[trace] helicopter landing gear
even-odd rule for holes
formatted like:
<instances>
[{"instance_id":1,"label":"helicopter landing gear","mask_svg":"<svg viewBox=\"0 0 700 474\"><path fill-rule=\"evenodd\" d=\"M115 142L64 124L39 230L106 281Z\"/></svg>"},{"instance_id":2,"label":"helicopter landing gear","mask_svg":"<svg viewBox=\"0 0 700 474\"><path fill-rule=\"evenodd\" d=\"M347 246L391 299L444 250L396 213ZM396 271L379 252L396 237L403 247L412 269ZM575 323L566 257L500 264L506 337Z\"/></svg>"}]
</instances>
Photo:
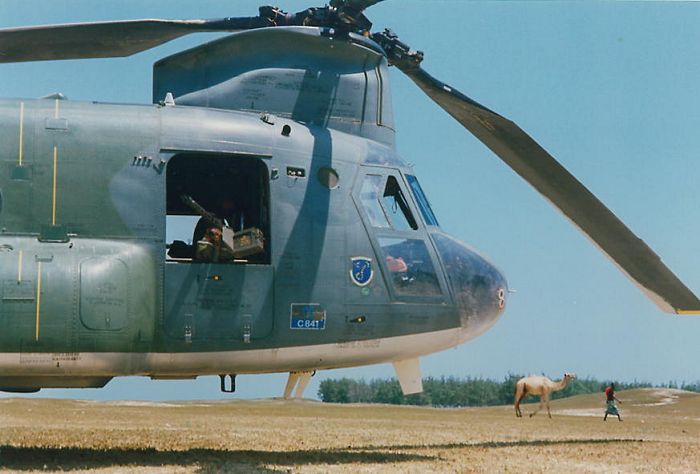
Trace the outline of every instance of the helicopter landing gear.
<instances>
[{"instance_id":1,"label":"helicopter landing gear","mask_svg":"<svg viewBox=\"0 0 700 474\"><path fill-rule=\"evenodd\" d=\"M405 395L423 392L421 371L418 358L414 358L398 361L394 361L393 365L403 393Z\"/></svg>"},{"instance_id":2,"label":"helicopter landing gear","mask_svg":"<svg viewBox=\"0 0 700 474\"><path fill-rule=\"evenodd\" d=\"M228 393L234 393L236 389L236 374L220 374L220 386L221 392ZM227 388L226 377L229 377L230 381Z\"/></svg>"},{"instance_id":3,"label":"helicopter landing gear","mask_svg":"<svg viewBox=\"0 0 700 474\"><path fill-rule=\"evenodd\" d=\"M290 372L283 396L284 399L290 399L295 386L296 386L296 391L294 397L296 399L301 399L304 391L312 376L317 372L316 371L308 371Z\"/></svg>"}]
</instances>

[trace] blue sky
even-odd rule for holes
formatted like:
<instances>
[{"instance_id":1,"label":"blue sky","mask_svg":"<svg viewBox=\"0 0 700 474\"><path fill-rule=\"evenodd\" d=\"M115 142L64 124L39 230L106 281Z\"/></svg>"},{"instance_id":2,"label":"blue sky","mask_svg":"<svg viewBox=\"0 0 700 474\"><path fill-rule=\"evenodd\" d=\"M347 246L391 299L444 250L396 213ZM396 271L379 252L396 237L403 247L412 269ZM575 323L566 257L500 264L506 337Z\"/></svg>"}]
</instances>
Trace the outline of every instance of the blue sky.
<instances>
[{"instance_id":1,"label":"blue sky","mask_svg":"<svg viewBox=\"0 0 700 474\"><path fill-rule=\"evenodd\" d=\"M379 4L367 11L377 30L389 26L408 44L425 52L424 69L484 105L515 121L585 184L642 239L646 241L690 288L700 294L700 213L697 188L700 172L695 164L700 152L700 3L645 2L490 2L395 0ZM543 373L556 378L566 370L601 379L665 382L700 380L697 361L700 357L700 317L664 315L584 237L560 213L405 78L392 69L398 152L412 164L444 229L482 251L505 273L512 290L506 313L493 329L474 341L422 360L424 375L482 376L500 379L510 373ZM130 58L7 65L0 65L0 97L39 97L59 90L71 99L149 103L152 65L157 59L216 37L198 33ZM0 0L0 27L133 18L203 18L256 15L258 1L174 1ZM220 397L217 378L183 382L155 382L143 379L114 380L103 390L41 391L42 396L155 399ZM239 398L280 396L286 376L239 376ZM305 395L314 397L319 381L326 377L392 377L390 365L318 373ZM279 0L279 7L295 12L314 3Z\"/></svg>"}]
</instances>

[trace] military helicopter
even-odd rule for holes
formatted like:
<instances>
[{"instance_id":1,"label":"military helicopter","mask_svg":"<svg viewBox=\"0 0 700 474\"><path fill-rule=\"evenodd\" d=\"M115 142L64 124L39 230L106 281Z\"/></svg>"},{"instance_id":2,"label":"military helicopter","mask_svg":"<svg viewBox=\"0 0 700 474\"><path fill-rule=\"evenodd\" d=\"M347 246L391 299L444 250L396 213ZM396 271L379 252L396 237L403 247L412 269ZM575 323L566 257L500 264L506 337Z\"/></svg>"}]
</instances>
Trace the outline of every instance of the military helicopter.
<instances>
[{"instance_id":1,"label":"military helicopter","mask_svg":"<svg viewBox=\"0 0 700 474\"><path fill-rule=\"evenodd\" d=\"M0 30L1 62L121 56L138 52L188 32L217 30L242 32L164 59L154 65L154 105L142 106L70 102L57 98L2 101L2 152L9 171L0 180L3 290L0 313L9 324L1 339L3 390L31 391L46 387L100 387L118 375L142 375L158 378L188 378L218 373L224 390L233 390L233 374L291 372L285 393L301 392L315 370L392 361L405 393L420 391L419 357L472 339L487 330L504 311L508 286L497 268L441 230L415 175L395 151L387 66L398 68L556 206L665 311L680 313L699 309L697 298L661 263L657 256L544 150L513 123L425 73L420 64L422 57L389 31L373 32L364 10L377 2L346 0L292 14L264 6L259 16L205 21L146 20ZM196 222L201 218L210 227L229 231L230 258L213 262L197 258ZM177 243L167 237L168 218L192 220L191 240ZM239 245L247 236L255 236L253 246ZM94 39L87 48L82 38Z\"/></svg>"}]
</instances>

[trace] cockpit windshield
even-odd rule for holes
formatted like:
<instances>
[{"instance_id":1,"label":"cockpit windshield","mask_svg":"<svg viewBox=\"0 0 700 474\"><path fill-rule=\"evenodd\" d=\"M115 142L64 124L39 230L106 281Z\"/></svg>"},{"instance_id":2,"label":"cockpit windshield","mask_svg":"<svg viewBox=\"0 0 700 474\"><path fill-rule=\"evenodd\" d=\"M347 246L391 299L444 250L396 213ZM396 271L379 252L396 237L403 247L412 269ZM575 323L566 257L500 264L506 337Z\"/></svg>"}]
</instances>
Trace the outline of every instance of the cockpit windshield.
<instances>
[{"instance_id":1,"label":"cockpit windshield","mask_svg":"<svg viewBox=\"0 0 700 474\"><path fill-rule=\"evenodd\" d=\"M427 199L416 177L412 175L406 175L407 180L413 193L419 208L427 225L440 226Z\"/></svg>"}]
</instances>

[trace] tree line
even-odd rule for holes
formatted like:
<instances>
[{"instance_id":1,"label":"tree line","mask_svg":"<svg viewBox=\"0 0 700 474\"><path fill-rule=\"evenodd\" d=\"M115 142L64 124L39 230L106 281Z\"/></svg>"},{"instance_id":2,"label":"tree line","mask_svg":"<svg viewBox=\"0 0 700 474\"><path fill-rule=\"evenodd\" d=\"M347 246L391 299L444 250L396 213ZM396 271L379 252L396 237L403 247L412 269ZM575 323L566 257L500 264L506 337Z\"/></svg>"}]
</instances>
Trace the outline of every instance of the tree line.
<instances>
[{"instance_id":1,"label":"tree line","mask_svg":"<svg viewBox=\"0 0 700 474\"><path fill-rule=\"evenodd\" d=\"M423 379L423 393L404 396L398 381L394 379L355 380L347 378L322 380L317 394L323 402L336 403L377 403L403 405L424 405L440 407L490 406L512 404L515 390L515 384L523 375L507 375L502 382L481 378L430 377ZM571 380L566 388L552 394L552 399L567 397L582 394L601 393L610 382L589 378ZM674 388L700 392L700 382L689 384L673 382L656 386L646 382L615 382L617 391L622 390L653 387Z\"/></svg>"}]
</instances>

